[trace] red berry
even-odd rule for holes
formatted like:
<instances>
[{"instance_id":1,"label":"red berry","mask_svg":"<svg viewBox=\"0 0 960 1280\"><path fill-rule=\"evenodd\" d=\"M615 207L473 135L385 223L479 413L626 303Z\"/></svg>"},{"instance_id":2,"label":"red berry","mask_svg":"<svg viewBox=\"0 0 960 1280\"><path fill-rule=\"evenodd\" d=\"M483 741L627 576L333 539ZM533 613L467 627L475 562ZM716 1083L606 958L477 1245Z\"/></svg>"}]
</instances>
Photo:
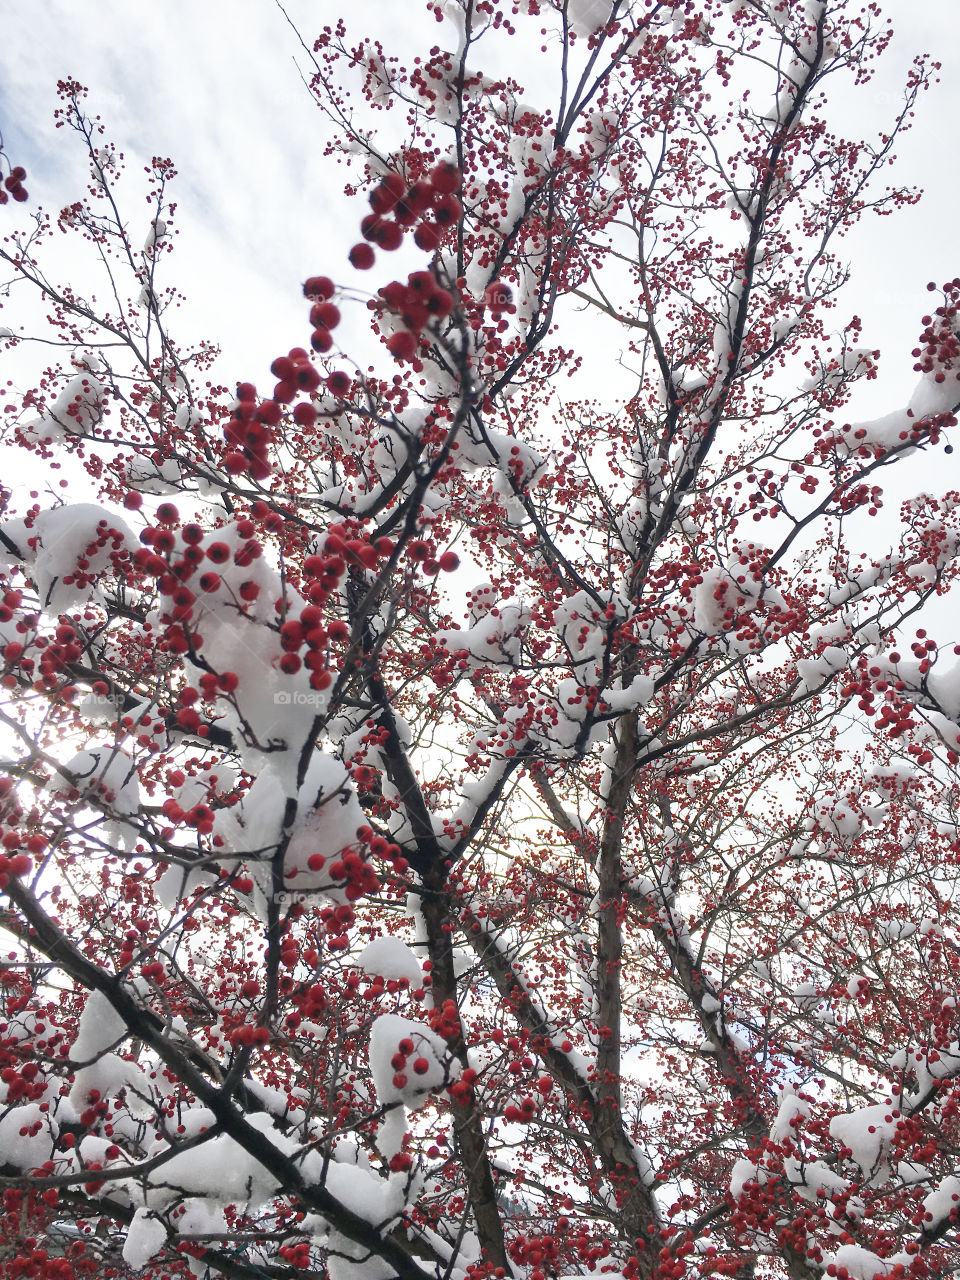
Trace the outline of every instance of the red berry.
<instances>
[{"instance_id":1,"label":"red berry","mask_svg":"<svg viewBox=\"0 0 960 1280\"><path fill-rule=\"evenodd\" d=\"M401 314L401 319L406 328L418 334L426 325L431 317L428 308L419 299L419 295L413 294L413 301L405 300Z\"/></svg>"},{"instance_id":2,"label":"red berry","mask_svg":"<svg viewBox=\"0 0 960 1280\"><path fill-rule=\"evenodd\" d=\"M444 194L451 194L456 192L460 189L462 181L460 170L452 162L444 162L434 167L430 172L429 179L434 191Z\"/></svg>"},{"instance_id":3,"label":"red berry","mask_svg":"<svg viewBox=\"0 0 960 1280\"><path fill-rule=\"evenodd\" d=\"M442 317L446 316L453 310L453 297L446 289L437 288L427 297L427 308L430 314Z\"/></svg>"},{"instance_id":4,"label":"red berry","mask_svg":"<svg viewBox=\"0 0 960 1280\"><path fill-rule=\"evenodd\" d=\"M377 238L378 232L381 225L381 218L375 213L366 216L361 220L360 227L361 233L366 240L374 242Z\"/></svg>"},{"instance_id":5,"label":"red berry","mask_svg":"<svg viewBox=\"0 0 960 1280\"><path fill-rule=\"evenodd\" d=\"M316 328L325 328L331 330L337 327L342 317L339 308L330 301L318 303L311 307L309 319L311 324Z\"/></svg>"},{"instance_id":6,"label":"red berry","mask_svg":"<svg viewBox=\"0 0 960 1280\"><path fill-rule=\"evenodd\" d=\"M309 299L327 299L333 296L335 288L332 280L324 276L314 276L307 279L303 286L303 295Z\"/></svg>"},{"instance_id":7,"label":"red berry","mask_svg":"<svg viewBox=\"0 0 960 1280\"><path fill-rule=\"evenodd\" d=\"M403 195L406 189L406 183L400 175L395 173L389 173L382 180L379 186L370 193L369 200L371 207L376 214L383 214L389 212Z\"/></svg>"},{"instance_id":8,"label":"red berry","mask_svg":"<svg viewBox=\"0 0 960 1280\"><path fill-rule=\"evenodd\" d=\"M277 404L276 400L264 400L257 411L257 421L269 427L275 427L283 416L283 409Z\"/></svg>"},{"instance_id":9,"label":"red berry","mask_svg":"<svg viewBox=\"0 0 960 1280\"><path fill-rule=\"evenodd\" d=\"M394 280L382 288L378 291L381 297L385 300L386 304L391 310L398 311L403 305L406 288L400 281Z\"/></svg>"},{"instance_id":10,"label":"red berry","mask_svg":"<svg viewBox=\"0 0 960 1280\"><path fill-rule=\"evenodd\" d=\"M438 247L441 240L441 229L437 224L430 222L423 222L418 226L414 235L414 241L419 248L427 252L434 252Z\"/></svg>"},{"instance_id":11,"label":"red berry","mask_svg":"<svg viewBox=\"0 0 960 1280\"><path fill-rule=\"evenodd\" d=\"M294 408L292 416L294 420L298 425L306 427L314 425L317 419L317 412L314 406L307 402L302 402Z\"/></svg>"},{"instance_id":12,"label":"red berry","mask_svg":"<svg viewBox=\"0 0 960 1280\"><path fill-rule=\"evenodd\" d=\"M367 270L373 267L375 260L375 254L373 248L365 242L358 242L350 251L348 256L351 263L356 270Z\"/></svg>"},{"instance_id":13,"label":"red berry","mask_svg":"<svg viewBox=\"0 0 960 1280\"><path fill-rule=\"evenodd\" d=\"M386 341L387 350L398 360L403 361L412 360L417 351L418 341L414 333L407 331L402 331L392 334Z\"/></svg>"},{"instance_id":14,"label":"red berry","mask_svg":"<svg viewBox=\"0 0 960 1280\"><path fill-rule=\"evenodd\" d=\"M302 391L310 392L316 390L319 386L322 380L320 373L311 365L298 367L296 382L297 387Z\"/></svg>"},{"instance_id":15,"label":"red berry","mask_svg":"<svg viewBox=\"0 0 960 1280\"><path fill-rule=\"evenodd\" d=\"M433 189L425 183L414 183L407 190L400 201L395 205L394 214L396 221L403 225L412 225L427 209L433 200Z\"/></svg>"},{"instance_id":16,"label":"red berry","mask_svg":"<svg viewBox=\"0 0 960 1280\"><path fill-rule=\"evenodd\" d=\"M232 451L223 456L222 462L222 467L230 474L240 474L247 470L250 461L242 454L237 451Z\"/></svg>"},{"instance_id":17,"label":"red berry","mask_svg":"<svg viewBox=\"0 0 960 1280\"><path fill-rule=\"evenodd\" d=\"M390 221L382 221L378 229L375 238L375 242L378 246L386 251L394 251L401 246L403 239L403 230L397 223Z\"/></svg>"},{"instance_id":18,"label":"red berry","mask_svg":"<svg viewBox=\"0 0 960 1280\"><path fill-rule=\"evenodd\" d=\"M435 203L433 216L435 221L443 227L456 223L461 217L463 210L460 201L452 194L447 194Z\"/></svg>"}]
</instances>

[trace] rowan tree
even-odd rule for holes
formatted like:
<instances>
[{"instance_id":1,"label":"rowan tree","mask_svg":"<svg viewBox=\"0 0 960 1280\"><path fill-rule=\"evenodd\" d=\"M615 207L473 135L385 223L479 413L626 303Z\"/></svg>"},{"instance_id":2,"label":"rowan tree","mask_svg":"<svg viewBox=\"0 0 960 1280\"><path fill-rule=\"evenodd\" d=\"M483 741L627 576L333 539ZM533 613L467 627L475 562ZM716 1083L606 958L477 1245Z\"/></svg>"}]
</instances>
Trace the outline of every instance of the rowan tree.
<instances>
[{"instance_id":1,"label":"rowan tree","mask_svg":"<svg viewBox=\"0 0 960 1280\"><path fill-rule=\"evenodd\" d=\"M343 161L358 241L345 262L304 243L303 332L228 389L213 347L182 348L173 335L174 165L158 156L138 189L77 81L62 82L58 120L89 155L90 187L56 215L30 205L27 173L6 163L3 245L7 350L54 352L34 389L5 396L10 469L2 527L2 983L0 1141L4 1277L442 1277L948 1276L958 1268L960 1045L957 1037L960 678L951 637L932 637L924 611L957 577L959 495L935 474L960 404L959 279L934 287L914 354L919 384L908 406L865 424L847 422L850 395L878 366L844 307L838 239L862 217L917 198L879 181L936 65L919 58L885 131L874 141L843 136L826 95L832 84L866 85L891 33L877 6L836 0L460 0L434 9L439 43L407 67L339 21L302 43L309 87L330 126L325 164ZM98 260L107 287L87 296L44 267L56 237ZM340 349L341 314L367 309L369 356ZM889 469L932 488L880 516ZM632 392L605 399L596 378L619 350ZM11 478L29 468L35 492L18 506Z\"/></svg>"}]
</instances>

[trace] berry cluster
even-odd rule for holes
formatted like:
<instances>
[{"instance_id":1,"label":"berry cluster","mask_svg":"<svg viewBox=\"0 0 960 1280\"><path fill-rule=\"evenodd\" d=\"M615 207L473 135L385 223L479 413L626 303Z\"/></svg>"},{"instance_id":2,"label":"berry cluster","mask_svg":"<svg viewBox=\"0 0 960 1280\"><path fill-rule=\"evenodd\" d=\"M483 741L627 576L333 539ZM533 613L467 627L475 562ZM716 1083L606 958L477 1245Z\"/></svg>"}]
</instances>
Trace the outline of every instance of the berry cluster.
<instances>
[{"instance_id":1,"label":"berry cluster","mask_svg":"<svg viewBox=\"0 0 960 1280\"><path fill-rule=\"evenodd\" d=\"M460 562L459 556L451 550L439 553L433 540L413 539L406 545L406 554L411 561L421 566L423 573L429 576L434 576L440 571L448 573L454 572L458 569Z\"/></svg>"},{"instance_id":2,"label":"berry cluster","mask_svg":"<svg viewBox=\"0 0 960 1280\"><path fill-rule=\"evenodd\" d=\"M176 506L166 501L157 508L158 526L147 526L141 532L140 541L145 545L134 554L134 565L143 573L157 577L159 594L167 601L161 611L161 621L172 627L166 640L176 640L175 629L193 621L199 598L188 584L206 560L218 567L230 561L239 568L247 568L262 555L262 544L253 536L257 528L251 519L240 519L233 527L243 542L235 551L225 542L217 541L205 547L200 545L204 535L203 529L195 523L185 524L179 531L179 538L174 528L179 518ZM222 579L214 569L200 575L196 584L201 593L213 593L220 588ZM238 588L238 596L244 603L251 603L259 595L259 584L246 580Z\"/></svg>"},{"instance_id":3,"label":"berry cluster","mask_svg":"<svg viewBox=\"0 0 960 1280\"><path fill-rule=\"evenodd\" d=\"M391 1066L394 1072L393 1081L394 1086L399 1089L405 1088L408 1083L407 1067L409 1058L414 1057L410 1065L414 1074L420 1076L426 1075L430 1068L430 1062L428 1058L422 1055L414 1056L415 1050L414 1042L407 1037L399 1041L397 1051L391 1058Z\"/></svg>"},{"instance_id":4,"label":"berry cluster","mask_svg":"<svg viewBox=\"0 0 960 1280\"><path fill-rule=\"evenodd\" d=\"M267 448L276 440L273 430L279 423L282 415L281 402L276 396L257 405L255 386L244 382L238 388L238 401L224 430L227 442L234 447L222 457L222 466L229 474L236 475L247 473L255 480L264 480L271 474L272 468L267 455ZM291 376L296 380L298 367L293 359L295 353L291 352L288 358ZM277 385L286 391L290 384L281 383Z\"/></svg>"},{"instance_id":5,"label":"berry cluster","mask_svg":"<svg viewBox=\"0 0 960 1280\"><path fill-rule=\"evenodd\" d=\"M46 1092L47 1082L45 1078L37 1079L40 1069L39 1063L34 1061L24 1063L17 1067L9 1066L0 1071L0 1079L7 1087L5 1103L9 1107L13 1102L23 1099L33 1101L41 1099Z\"/></svg>"},{"instance_id":6,"label":"berry cluster","mask_svg":"<svg viewBox=\"0 0 960 1280\"><path fill-rule=\"evenodd\" d=\"M409 869L409 863L403 855L401 846L388 840L379 834L375 834L369 826L361 826L357 832L357 837L360 842L368 847L371 854L376 857L389 863L397 874L402 875ZM355 783L357 770L352 771ZM375 771L371 769L369 773L376 777Z\"/></svg>"},{"instance_id":7,"label":"berry cluster","mask_svg":"<svg viewBox=\"0 0 960 1280\"><path fill-rule=\"evenodd\" d=\"M347 849L327 868L333 880L341 882L344 895L348 902L356 902L362 897L376 893L380 887L380 882L373 868L356 850ZM324 855L313 855L314 860Z\"/></svg>"},{"instance_id":8,"label":"berry cluster","mask_svg":"<svg viewBox=\"0 0 960 1280\"><path fill-rule=\"evenodd\" d=\"M227 1039L228 1043L235 1048L251 1048L255 1046L262 1046L268 1043L270 1039L270 1031L265 1027L245 1024L229 1032Z\"/></svg>"},{"instance_id":9,"label":"berry cluster","mask_svg":"<svg viewBox=\"0 0 960 1280\"><path fill-rule=\"evenodd\" d=\"M295 1245L283 1245L278 1250L278 1255L292 1267L297 1272L306 1271L310 1265L310 1244L306 1242L301 1242Z\"/></svg>"},{"instance_id":10,"label":"berry cluster","mask_svg":"<svg viewBox=\"0 0 960 1280\"><path fill-rule=\"evenodd\" d=\"M528 1237L521 1235L510 1242L510 1254L514 1262L532 1268L530 1272L531 1280L542 1280L546 1274L556 1274L561 1264L560 1243L555 1236L549 1235Z\"/></svg>"},{"instance_id":11,"label":"berry cluster","mask_svg":"<svg viewBox=\"0 0 960 1280\"><path fill-rule=\"evenodd\" d=\"M933 315L926 315L921 319L925 327L919 338L921 345L914 349L912 354L917 362L914 366L915 371L934 374L936 383L945 382L948 373L953 373L956 380L960 381L960 339L957 328L957 317L960 310L960 277L943 285L944 305L937 308ZM933 290L936 285L930 284L927 289Z\"/></svg>"},{"instance_id":12,"label":"berry cluster","mask_svg":"<svg viewBox=\"0 0 960 1280\"><path fill-rule=\"evenodd\" d=\"M221 459L224 469L234 475L247 473L255 480L265 480L273 469L267 455L268 447L275 442L274 428L281 422L284 406L291 404L301 393L314 393L324 382L332 394L342 398L348 394L352 385L351 376L341 371L331 373L325 379L311 362L309 353L303 347L295 347L272 361L271 371L278 380L271 396L258 404L256 389L251 383L241 383L238 388L238 399L225 430L226 440L234 447ZM330 301L313 302L310 314L312 329L311 346L320 354L329 350L333 342L331 331L340 321L340 310ZM303 401L292 410L292 418L300 427L311 427L317 420L317 411L313 404ZM312 277L303 288L308 297L316 297L319 290L332 294L333 284L326 277Z\"/></svg>"},{"instance_id":13,"label":"berry cluster","mask_svg":"<svg viewBox=\"0 0 960 1280\"><path fill-rule=\"evenodd\" d=\"M328 998L326 989L320 982L314 982L306 985L296 991L292 998L297 1012L287 1016L287 1024L293 1028L299 1026L304 1017L311 1021L324 1016L328 1007Z\"/></svg>"},{"instance_id":14,"label":"berry cluster","mask_svg":"<svg viewBox=\"0 0 960 1280\"><path fill-rule=\"evenodd\" d=\"M458 196L462 175L454 164L440 163L410 186L397 174L388 174L369 197L373 212L361 221L363 240L350 251L350 260L357 269L370 269L376 260L370 241L387 250L399 248L406 228L415 227L414 239L418 247L430 251L437 249L447 228L454 226L463 212ZM292 404L299 394L316 392L323 383L335 398L347 398L353 387L353 378L341 369L322 377L304 348L296 347L273 361L271 371L278 380L271 397L257 404L256 388L248 382L239 385L237 402L224 432L230 448L221 463L230 475L247 474L256 481L265 480L273 471L267 454L286 405ZM421 334L431 320L445 318L454 309L455 299L430 270L412 272L405 284L395 280L379 291L387 308L396 314L404 328L388 337L386 347L397 360L415 362ZM303 292L310 304L311 350L323 356L334 346L333 334L342 316L333 299L337 287L329 276L315 275L304 281ZM484 303L497 317L511 307L510 290L496 282L488 288ZM318 415L314 404L304 400L292 410L292 418L300 427L313 427Z\"/></svg>"},{"instance_id":15,"label":"berry cluster","mask_svg":"<svg viewBox=\"0 0 960 1280\"><path fill-rule=\"evenodd\" d=\"M0 204L5 204L11 196L15 201L22 202L27 201L28 193L22 184L26 176L26 170L21 166L16 166L11 171L0 189Z\"/></svg>"},{"instance_id":16,"label":"berry cluster","mask_svg":"<svg viewBox=\"0 0 960 1280\"><path fill-rule=\"evenodd\" d=\"M27 854L17 853L10 856L0 853L0 888L5 888L9 882L10 876L19 877L28 875L33 868L33 862Z\"/></svg>"},{"instance_id":17,"label":"berry cluster","mask_svg":"<svg viewBox=\"0 0 960 1280\"><path fill-rule=\"evenodd\" d=\"M124 969L133 963L136 954L140 949L143 937L148 931L149 926L145 922L134 919L134 924L138 926L129 928L124 932L117 958L118 968Z\"/></svg>"},{"instance_id":18,"label":"berry cluster","mask_svg":"<svg viewBox=\"0 0 960 1280\"><path fill-rule=\"evenodd\" d=\"M406 229L415 226L414 241L418 247L428 252L434 252L440 245L447 230L456 225L462 214L462 206L458 197L462 180L460 171L455 165L445 162L435 166L424 178L409 184L397 173L387 174L370 196L372 213L363 219L360 230L365 239L351 249L349 257L355 268L365 270L373 266L375 259L372 243L387 251L399 249Z\"/></svg>"},{"instance_id":19,"label":"berry cluster","mask_svg":"<svg viewBox=\"0 0 960 1280\"><path fill-rule=\"evenodd\" d=\"M513 300L513 294L510 286L499 280L495 280L486 286L484 294L484 305L491 313L494 319L501 319L504 314L515 314L516 310Z\"/></svg>"},{"instance_id":20,"label":"berry cluster","mask_svg":"<svg viewBox=\"0 0 960 1280\"><path fill-rule=\"evenodd\" d=\"M868 667L864 659L857 677L842 687L843 697L858 697L857 707L875 722L876 728L891 738L899 738L917 727L918 721L913 717L914 707L906 694L907 684L890 676L877 666ZM921 630L917 633L921 640L913 644L914 653L923 658L921 663L924 676L931 666L930 655L936 652L936 643L924 639L926 632ZM928 747L915 743L908 743L907 752L917 757L919 764L928 764L934 757ZM900 662L900 654L892 651L888 656L890 663L895 666ZM879 707L874 704L879 696Z\"/></svg>"},{"instance_id":21,"label":"berry cluster","mask_svg":"<svg viewBox=\"0 0 960 1280\"><path fill-rule=\"evenodd\" d=\"M534 1099L528 1095L521 1099L519 1107L511 1104L505 1108L504 1117L507 1121L514 1123L528 1123L534 1119L537 1113L537 1105Z\"/></svg>"},{"instance_id":22,"label":"berry cluster","mask_svg":"<svg viewBox=\"0 0 960 1280\"><path fill-rule=\"evenodd\" d=\"M198 803L187 809L183 808L175 798L169 797L163 802L162 811L170 823L177 824L183 824L197 830L199 834L210 834L213 830L215 822L215 815L213 809L205 803ZM201 727L198 718L194 729Z\"/></svg>"},{"instance_id":23,"label":"berry cluster","mask_svg":"<svg viewBox=\"0 0 960 1280\"><path fill-rule=\"evenodd\" d=\"M323 623L322 608L350 566L375 572L394 551L394 542L387 537L370 540L369 536L356 536L346 525L332 525L328 531L321 553L308 555L303 562L304 581L302 588L308 602L296 617L288 616L280 623L279 632L283 652L278 665L285 674L294 674L304 666L310 671L310 685L317 690L327 689L332 682L327 655L330 641L347 642L350 638L349 628L338 618Z\"/></svg>"},{"instance_id":24,"label":"berry cluster","mask_svg":"<svg viewBox=\"0 0 960 1280\"><path fill-rule=\"evenodd\" d=\"M346 950L349 944L347 932L355 922L355 913L350 903L343 903L333 907L323 907L320 912L320 922L327 935L327 946L331 951ZM376 892L375 886L370 892Z\"/></svg>"},{"instance_id":25,"label":"berry cluster","mask_svg":"<svg viewBox=\"0 0 960 1280\"><path fill-rule=\"evenodd\" d=\"M330 301L335 291L334 282L327 276L311 276L303 284L303 295L311 302L310 319L313 330L311 337L311 344L314 350L321 354L328 352L333 344L332 329L336 327L340 320L340 310Z\"/></svg>"},{"instance_id":26,"label":"berry cluster","mask_svg":"<svg viewBox=\"0 0 960 1280\"><path fill-rule=\"evenodd\" d=\"M441 1007L431 1009L428 1014L429 1024L432 1030L449 1041L459 1035L461 1030L459 1015L456 1004L452 999L446 999Z\"/></svg>"},{"instance_id":27,"label":"berry cluster","mask_svg":"<svg viewBox=\"0 0 960 1280\"><path fill-rule=\"evenodd\" d=\"M413 360L417 352L421 334L431 320L445 318L454 309L454 296L439 283L431 270L420 270L410 274L406 284L394 280L381 289L379 293L388 309L396 315L403 327L385 340L388 349L397 360Z\"/></svg>"},{"instance_id":28,"label":"berry cluster","mask_svg":"<svg viewBox=\"0 0 960 1280\"><path fill-rule=\"evenodd\" d=\"M447 1088L447 1092L452 1101L459 1106L469 1106L473 1100L473 1087L476 1081L478 1073L472 1068L465 1068L461 1074L460 1079L452 1082Z\"/></svg>"}]
</instances>

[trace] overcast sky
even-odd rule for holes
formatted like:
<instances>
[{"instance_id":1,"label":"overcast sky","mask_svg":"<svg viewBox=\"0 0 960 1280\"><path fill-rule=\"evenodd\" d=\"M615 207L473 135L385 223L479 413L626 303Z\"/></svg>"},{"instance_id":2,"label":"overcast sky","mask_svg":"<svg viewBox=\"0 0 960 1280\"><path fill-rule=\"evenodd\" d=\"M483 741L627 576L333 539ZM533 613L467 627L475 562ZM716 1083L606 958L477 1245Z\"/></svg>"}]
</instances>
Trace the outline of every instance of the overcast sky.
<instances>
[{"instance_id":1,"label":"overcast sky","mask_svg":"<svg viewBox=\"0 0 960 1280\"><path fill-rule=\"evenodd\" d=\"M274 0L174 0L150 6L118 0L0 0L0 124L10 157L28 168L31 200L55 209L75 197L87 173L76 141L52 124L57 79L72 75L90 87L89 103L126 154L132 178L152 154L170 155L176 162L179 240L172 278L189 298L180 323L187 336L209 336L224 348L223 379L266 378L271 356L306 337L299 282L310 273L335 270L355 235L363 201L342 212L342 170L321 156L321 119L300 80L294 58L304 61L295 36ZM897 181L925 186L927 196L919 206L867 224L845 243L856 270L843 310L865 319L864 343L884 349L881 379L863 390L861 416L905 400L914 381L909 357L928 298L923 286L956 275L956 122L960 114L960 6L957 0L888 0L884 8L900 26L879 78L844 106L857 125L881 127L897 100L912 55L928 49L944 62L940 85L923 100L916 128L901 142ZM343 13L353 34L379 37L388 53L453 39L452 27L435 23L421 0L367 0L352 6L330 0L289 0L286 9L308 40ZM127 207L136 244L148 230L133 227L138 209L133 181ZM518 42L517 77L523 81L528 60ZM0 312L0 323L14 323L14 307Z\"/></svg>"}]
</instances>

